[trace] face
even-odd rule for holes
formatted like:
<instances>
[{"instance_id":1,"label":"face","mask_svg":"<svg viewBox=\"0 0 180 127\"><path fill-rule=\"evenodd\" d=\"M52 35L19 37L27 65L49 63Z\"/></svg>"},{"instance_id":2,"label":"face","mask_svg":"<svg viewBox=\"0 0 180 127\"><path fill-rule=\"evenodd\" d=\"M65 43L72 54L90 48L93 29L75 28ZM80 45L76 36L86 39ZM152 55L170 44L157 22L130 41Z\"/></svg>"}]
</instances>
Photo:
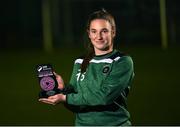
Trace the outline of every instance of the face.
<instances>
[{"instance_id":1,"label":"face","mask_svg":"<svg viewBox=\"0 0 180 127\"><path fill-rule=\"evenodd\" d=\"M113 39L115 36L115 30L113 30L111 24L107 21L103 19L94 19L96 20L92 20L90 24L90 27L88 31L89 37L93 46L94 46L95 54L98 55L99 55L110 52L113 50Z\"/></svg>"}]
</instances>

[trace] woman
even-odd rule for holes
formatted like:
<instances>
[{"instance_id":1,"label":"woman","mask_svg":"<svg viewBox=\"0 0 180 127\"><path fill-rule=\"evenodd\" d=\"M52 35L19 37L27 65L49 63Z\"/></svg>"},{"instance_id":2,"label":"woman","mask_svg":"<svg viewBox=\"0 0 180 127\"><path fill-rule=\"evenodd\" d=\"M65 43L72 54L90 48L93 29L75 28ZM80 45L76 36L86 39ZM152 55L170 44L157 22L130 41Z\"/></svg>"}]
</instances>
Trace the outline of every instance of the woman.
<instances>
[{"instance_id":1,"label":"woman","mask_svg":"<svg viewBox=\"0 0 180 127\"><path fill-rule=\"evenodd\" d=\"M65 91L63 94L58 94L47 98L43 98L39 99L39 101L50 104L56 104L60 102L65 102L66 106L76 114L75 125L85 126L94 125L98 126L103 125L131 125L130 119L130 115L127 109L126 101L130 86L132 80L134 75L133 68L133 62L130 56L124 54L113 48L113 40L116 34L116 27L115 22L113 16L104 10L100 10L95 12L90 15L87 25L87 31L90 41L91 48L85 57L81 57L75 60L73 71L69 85L64 86L63 80L60 75L55 74L57 78L59 84L59 88Z\"/></svg>"}]
</instances>

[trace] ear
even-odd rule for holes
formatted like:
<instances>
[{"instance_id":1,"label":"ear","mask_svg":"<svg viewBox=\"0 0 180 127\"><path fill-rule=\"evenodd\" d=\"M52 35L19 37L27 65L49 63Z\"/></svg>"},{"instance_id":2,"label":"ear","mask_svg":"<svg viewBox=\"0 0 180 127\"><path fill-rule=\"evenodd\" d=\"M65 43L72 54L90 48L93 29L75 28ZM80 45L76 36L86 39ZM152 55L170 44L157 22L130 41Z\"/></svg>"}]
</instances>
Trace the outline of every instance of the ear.
<instances>
[{"instance_id":1,"label":"ear","mask_svg":"<svg viewBox=\"0 0 180 127\"><path fill-rule=\"evenodd\" d=\"M89 30L87 29L86 31L88 35L89 38L90 34L89 36Z\"/></svg>"},{"instance_id":2,"label":"ear","mask_svg":"<svg viewBox=\"0 0 180 127\"><path fill-rule=\"evenodd\" d=\"M112 30L112 37L114 38L116 35L116 29L114 27Z\"/></svg>"},{"instance_id":3,"label":"ear","mask_svg":"<svg viewBox=\"0 0 180 127\"><path fill-rule=\"evenodd\" d=\"M88 29L86 30L89 38L90 38L90 31Z\"/></svg>"}]
</instances>

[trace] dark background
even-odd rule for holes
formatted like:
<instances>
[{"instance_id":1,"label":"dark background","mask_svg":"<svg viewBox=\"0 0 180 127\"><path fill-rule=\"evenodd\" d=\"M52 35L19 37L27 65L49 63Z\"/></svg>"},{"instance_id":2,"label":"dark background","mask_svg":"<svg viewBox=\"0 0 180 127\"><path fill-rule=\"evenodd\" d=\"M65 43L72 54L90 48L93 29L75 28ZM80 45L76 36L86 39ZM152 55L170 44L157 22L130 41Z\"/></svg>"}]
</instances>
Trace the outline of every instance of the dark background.
<instances>
[{"instance_id":1,"label":"dark background","mask_svg":"<svg viewBox=\"0 0 180 127\"><path fill-rule=\"evenodd\" d=\"M114 15L116 21L117 27L117 36L116 43L123 44L128 45L126 44L135 45L139 44L148 45L161 45L160 26L159 0L135 0L137 1L129 0L65 0L53 0L48 2L50 9L50 13L53 41L55 47L57 48L66 45L76 46L77 47L82 46L82 40L85 33L85 28L86 22L88 15L94 11L104 8L108 11ZM1 2L0 7L1 16L0 25L0 49L17 48L21 47L26 48L42 48L42 10L41 5L45 0L7 0ZM169 45L179 44L179 33L180 21L179 17L180 9L177 7L180 3L178 0L166 0L166 5L168 37Z\"/></svg>"},{"instance_id":2,"label":"dark background","mask_svg":"<svg viewBox=\"0 0 180 127\"><path fill-rule=\"evenodd\" d=\"M71 75L73 63L74 59L82 54L85 50L84 46L85 42L85 27L88 15L94 11L104 8L115 16L117 28L117 36L115 40L115 44L116 48L131 55L134 61L135 69L135 77L131 91L128 100L128 108L131 114L132 121L133 125L180 125L180 105L179 100L180 84L179 80L180 62L179 58L180 50L180 20L180 11L179 7L180 3L178 0L166 0L167 37L168 45L166 49L162 48L159 0L70 0L8 0L1 1L0 8L0 60L0 83L1 87L0 92L1 97L0 110L0 125L73 125L74 119L73 113L64 108L62 104L54 106L42 104L38 102L38 97L39 87L35 71L35 65L42 63L52 63L57 73L61 74L65 81L68 82ZM48 4L50 16L49 19L50 32L47 34L51 36L50 42L52 46L49 50L44 47L45 40L43 22L44 23L42 6L45 1Z\"/></svg>"}]
</instances>

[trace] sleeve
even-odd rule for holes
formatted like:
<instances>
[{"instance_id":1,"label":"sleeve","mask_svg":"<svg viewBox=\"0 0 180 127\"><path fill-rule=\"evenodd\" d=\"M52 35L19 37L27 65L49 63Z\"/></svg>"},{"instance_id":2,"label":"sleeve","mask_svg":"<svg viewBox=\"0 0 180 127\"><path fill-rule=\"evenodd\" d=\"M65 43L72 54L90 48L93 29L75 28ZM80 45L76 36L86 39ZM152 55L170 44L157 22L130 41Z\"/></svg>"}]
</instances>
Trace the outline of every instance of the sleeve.
<instances>
[{"instance_id":1,"label":"sleeve","mask_svg":"<svg viewBox=\"0 0 180 127\"><path fill-rule=\"evenodd\" d=\"M126 88L128 87L134 75L133 68L133 62L130 56L124 56L120 58L120 60L114 62L112 66L112 69L110 73L104 81L102 82L100 90L96 91L94 91L93 87L91 88L87 88L89 89L85 91L79 90L77 94L68 94L67 97L67 102L68 104L77 105L86 105L90 106L99 105L107 105L113 103L114 100L120 96L121 92Z\"/></svg>"},{"instance_id":2,"label":"sleeve","mask_svg":"<svg viewBox=\"0 0 180 127\"><path fill-rule=\"evenodd\" d=\"M61 92L65 95L72 93L77 93L76 86L77 86L76 83L76 75L75 77L76 74L77 66L74 64L71 76L70 81L69 83L65 83L65 86Z\"/></svg>"},{"instance_id":3,"label":"sleeve","mask_svg":"<svg viewBox=\"0 0 180 127\"><path fill-rule=\"evenodd\" d=\"M70 84L75 87L76 85L76 73L77 67L75 63L74 64L73 69L70 80L69 84Z\"/></svg>"},{"instance_id":4,"label":"sleeve","mask_svg":"<svg viewBox=\"0 0 180 127\"><path fill-rule=\"evenodd\" d=\"M106 80L102 86L101 95L104 100L103 103L106 104L112 103L115 100L120 96L122 92L123 92L129 87L130 87L132 80L134 76L134 71L133 62L130 56L124 56L121 61L119 61L114 67L113 65L112 75L109 76Z\"/></svg>"}]
</instances>

